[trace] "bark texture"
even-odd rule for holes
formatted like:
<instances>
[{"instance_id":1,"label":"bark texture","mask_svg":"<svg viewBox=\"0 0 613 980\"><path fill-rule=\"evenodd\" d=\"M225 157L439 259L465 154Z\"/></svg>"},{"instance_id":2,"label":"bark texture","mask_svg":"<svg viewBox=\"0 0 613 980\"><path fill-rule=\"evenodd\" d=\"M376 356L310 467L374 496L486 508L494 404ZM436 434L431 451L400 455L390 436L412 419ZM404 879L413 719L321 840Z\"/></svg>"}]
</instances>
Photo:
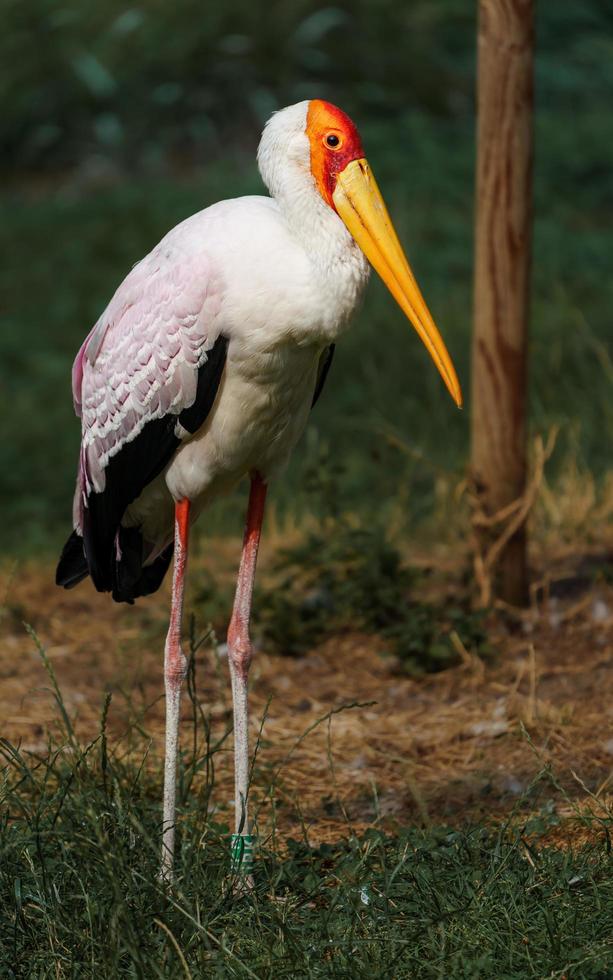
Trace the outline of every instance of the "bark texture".
<instances>
[{"instance_id":1,"label":"bark texture","mask_svg":"<svg viewBox=\"0 0 613 980\"><path fill-rule=\"evenodd\" d=\"M503 527L491 518L522 498L526 484L526 403L528 308L530 287L532 214L533 118L533 0L479 0L477 171L473 349L472 354L472 389L471 470L476 499L477 550L483 555ZM499 555L491 586L492 595L516 605L527 601L526 529L524 523L511 537Z\"/></svg>"}]
</instances>

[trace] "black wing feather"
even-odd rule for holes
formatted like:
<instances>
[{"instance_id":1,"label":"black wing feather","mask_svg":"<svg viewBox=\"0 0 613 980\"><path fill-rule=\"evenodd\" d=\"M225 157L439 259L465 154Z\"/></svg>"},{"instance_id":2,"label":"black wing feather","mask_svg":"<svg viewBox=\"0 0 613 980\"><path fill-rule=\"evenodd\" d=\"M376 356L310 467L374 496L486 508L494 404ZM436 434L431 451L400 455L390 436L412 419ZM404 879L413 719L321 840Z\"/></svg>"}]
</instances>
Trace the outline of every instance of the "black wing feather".
<instances>
[{"instance_id":1,"label":"black wing feather","mask_svg":"<svg viewBox=\"0 0 613 980\"><path fill-rule=\"evenodd\" d=\"M320 358L315 388L311 405L311 409L316 404L321 394L329 372L335 351L335 344L333 343L324 350Z\"/></svg>"},{"instance_id":2,"label":"black wing feather","mask_svg":"<svg viewBox=\"0 0 613 980\"><path fill-rule=\"evenodd\" d=\"M78 549L79 537L73 534L63 550L56 576L57 583L68 588L84 578L86 566L98 591L111 591L117 601L130 601L137 595L146 594L159 586L172 556L172 549L167 549L151 567L142 568L142 540L138 529L122 530L119 540L119 549L124 560L116 554L116 539L122 518L127 508L166 467L181 441L175 433L177 421L190 433L196 432L207 418L216 397L226 360L228 339L220 335L199 369L195 402L178 415L170 414L147 423L136 438L125 444L105 467L105 490L90 494L84 511L82 549ZM131 532L139 533L138 543Z\"/></svg>"}]
</instances>

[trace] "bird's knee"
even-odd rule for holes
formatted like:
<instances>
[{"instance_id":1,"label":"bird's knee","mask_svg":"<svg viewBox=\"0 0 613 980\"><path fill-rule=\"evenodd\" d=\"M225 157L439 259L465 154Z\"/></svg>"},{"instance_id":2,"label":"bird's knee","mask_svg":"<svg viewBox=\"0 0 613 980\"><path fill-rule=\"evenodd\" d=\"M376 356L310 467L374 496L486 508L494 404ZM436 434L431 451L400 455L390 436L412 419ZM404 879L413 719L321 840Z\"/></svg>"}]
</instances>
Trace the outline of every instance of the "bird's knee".
<instances>
[{"instance_id":1,"label":"bird's knee","mask_svg":"<svg viewBox=\"0 0 613 980\"><path fill-rule=\"evenodd\" d=\"M186 676L188 661L179 645L172 644L168 644L166 648L165 655L164 676L167 685L172 688L180 688Z\"/></svg>"},{"instance_id":2,"label":"bird's knee","mask_svg":"<svg viewBox=\"0 0 613 980\"><path fill-rule=\"evenodd\" d=\"M252 646L248 631L240 625L231 622L228 631L227 639L228 657L230 662L237 673L245 678L248 673L252 658Z\"/></svg>"}]
</instances>

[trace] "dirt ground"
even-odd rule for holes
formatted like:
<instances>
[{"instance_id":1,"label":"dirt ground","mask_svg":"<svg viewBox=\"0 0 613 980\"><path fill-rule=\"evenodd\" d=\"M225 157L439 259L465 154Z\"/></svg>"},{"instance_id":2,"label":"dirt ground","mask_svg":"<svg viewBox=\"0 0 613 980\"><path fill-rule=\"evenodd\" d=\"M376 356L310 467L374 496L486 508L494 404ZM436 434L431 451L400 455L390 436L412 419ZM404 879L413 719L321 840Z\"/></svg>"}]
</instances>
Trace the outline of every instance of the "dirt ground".
<instances>
[{"instance_id":1,"label":"dirt ground","mask_svg":"<svg viewBox=\"0 0 613 980\"><path fill-rule=\"evenodd\" d=\"M440 674L414 679L398 674L393 662L381 655L377 640L347 631L297 660L258 651L253 663L251 693L253 737L262 727L253 786L261 831L275 824L282 837L306 835L311 843L334 840L376 825L392 830L396 822L463 824L476 819L498 819L514 811L535 813L550 798L565 817L563 840L580 840L591 833L583 821L573 818L574 807L597 818L610 817L613 787L613 587L581 559L569 554L548 569L547 584L524 617L496 616L491 623L495 658L485 664L472 651L460 649L461 664ZM58 725L58 712L41 659L23 621L33 626L48 654L79 737L85 741L97 736L105 692L113 693L108 720L111 749L120 754L152 744L146 765L159 768L163 747L163 644L169 596L168 582L160 593L131 607L115 605L87 583L68 593L53 586L53 568L24 564L0 572L0 708L3 736L34 754L45 751L48 729ZM230 727L231 709L224 650L209 642L197 650L196 699L211 722L211 740L218 741ZM222 820L232 819L232 745L228 737L216 754L212 806ZM237 561L237 543L221 542L206 550L225 576ZM193 734L191 703L184 698L183 745L189 750ZM139 717L140 741L135 746L133 720ZM200 623L206 624L206 610L195 609Z\"/></svg>"}]
</instances>

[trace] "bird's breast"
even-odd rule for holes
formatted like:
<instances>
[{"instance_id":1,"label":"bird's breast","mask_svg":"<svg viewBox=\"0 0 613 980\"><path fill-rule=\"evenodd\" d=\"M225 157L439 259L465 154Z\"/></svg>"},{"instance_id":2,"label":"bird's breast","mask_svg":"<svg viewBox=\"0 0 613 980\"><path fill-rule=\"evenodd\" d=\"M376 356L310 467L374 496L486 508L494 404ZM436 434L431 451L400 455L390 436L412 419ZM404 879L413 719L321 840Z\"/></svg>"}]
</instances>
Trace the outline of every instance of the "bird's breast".
<instances>
[{"instance_id":1,"label":"bird's breast","mask_svg":"<svg viewBox=\"0 0 613 980\"><path fill-rule=\"evenodd\" d=\"M223 284L218 324L231 337L271 350L289 343L300 346L325 346L336 339L359 301L368 277L368 265L362 253L334 215L333 234L328 227L314 229L301 240L274 203L267 199L240 199L234 207L212 208L207 219L206 250L218 281ZM339 237L337 224L343 232Z\"/></svg>"},{"instance_id":2,"label":"bird's breast","mask_svg":"<svg viewBox=\"0 0 613 980\"><path fill-rule=\"evenodd\" d=\"M268 478L284 466L307 421L314 389L321 347L301 347L291 343L271 350L264 350L235 341L230 343L225 370L214 405L206 422L193 438L181 445L167 471L166 482L175 499L186 497L192 500L213 497L228 490L243 476L255 469Z\"/></svg>"}]
</instances>

